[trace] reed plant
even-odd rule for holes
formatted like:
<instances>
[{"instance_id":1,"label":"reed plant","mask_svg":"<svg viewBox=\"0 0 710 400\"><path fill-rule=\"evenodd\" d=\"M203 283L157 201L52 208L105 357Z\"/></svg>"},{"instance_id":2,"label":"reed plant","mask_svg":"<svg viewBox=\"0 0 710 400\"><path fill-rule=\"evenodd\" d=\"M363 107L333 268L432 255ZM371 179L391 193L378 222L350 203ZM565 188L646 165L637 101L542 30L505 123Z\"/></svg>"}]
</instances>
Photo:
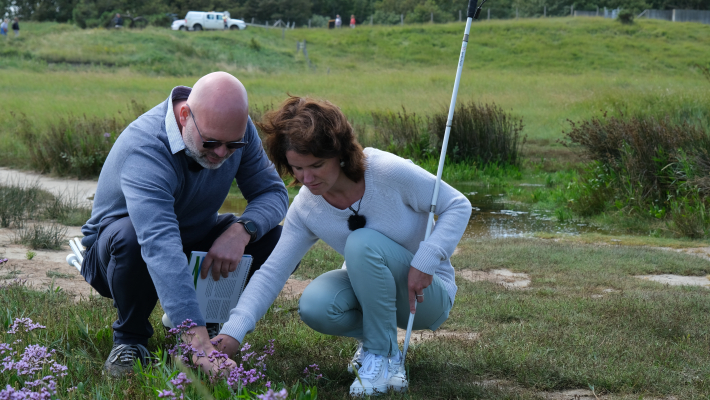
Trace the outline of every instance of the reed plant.
<instances>
[{"instance_id":1,"label":"reed plant","mask_svg":"<svg viewBox=\"0 0 710 400\"><path fill-rule=\"evenodd\" d=\"M118 115L107 117L94 117L69 115L65 117L61 117L50 123L45 130L35 125L25 113L13 114L16 120L17 129L16 134L25 144L29 152L29 161L32 168L40 172L81 178L97 177L113 144L125 127L136 118L147 110L147 106L132 100L126 112L119 111Z\"/></svg>"},{"instance_id":2,"label":"reed plant","mask_svg":"<svg viewBox=\"0 0 710 400\"><path fill-rule=\"evenodd\" d=\"M526 138L521 136L523 128L522 118L516 118L496 104L482 104L471 101L457 104L451 128L449 141L447 149L447 155L453 162L477 161L482 164L497 164L520 165L522 148ZM436 135L439 141L438 148L440 148L444 137L448 116L448 108L434 114L429 121L429 130Z\"/></svg>"}]
</instances>

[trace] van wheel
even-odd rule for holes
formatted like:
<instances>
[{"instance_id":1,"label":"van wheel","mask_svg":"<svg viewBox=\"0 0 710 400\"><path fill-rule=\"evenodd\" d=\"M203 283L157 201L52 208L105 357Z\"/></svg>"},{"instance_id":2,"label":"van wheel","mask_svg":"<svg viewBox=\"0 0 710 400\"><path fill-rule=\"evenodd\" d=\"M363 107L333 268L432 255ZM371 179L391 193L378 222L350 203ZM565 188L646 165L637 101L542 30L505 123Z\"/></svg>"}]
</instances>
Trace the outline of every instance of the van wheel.
<instances>
[{"instance_id":1,"label":"van wheel","mask_svg":"<svg viewBox=\"0 0 710 400\"><path fill-rule=\"evenodd\" d=\"M193 26L193 30L196 31L202 31L203 29L201 25L200 24L196 24Z\"/></svg>"},{"instance_id":2,"label":"van wheel","mask_svg":"<svg viewBox=\"0 0 710 400\"><path fill-rule=\"evenodd\" d=\"M186 27L183 25L184 26L180 26L179 29L181 31L186 31Z\"/></svg>"},{"instance_id":3,"label":"van wheel","mask_svg":"<svg viewBox=\"0 0 710 400\"><path fill-rule=\"evenodd\" d=\"M239 26L233 25L231 27L230 25L230 30L236 30L240 29L237 27Z\"/></svg>"}]
</instances>

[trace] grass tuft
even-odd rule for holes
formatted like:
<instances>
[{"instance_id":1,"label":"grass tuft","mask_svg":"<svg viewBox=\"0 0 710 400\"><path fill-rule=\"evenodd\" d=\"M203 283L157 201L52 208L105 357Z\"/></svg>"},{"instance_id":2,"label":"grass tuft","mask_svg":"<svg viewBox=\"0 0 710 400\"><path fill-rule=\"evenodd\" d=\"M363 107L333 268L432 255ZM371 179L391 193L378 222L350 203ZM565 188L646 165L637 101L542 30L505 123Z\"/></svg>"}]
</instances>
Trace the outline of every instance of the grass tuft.
<instances>
[{"instance_id":1,"label":"grass tuft","mask_svg":"<svg viewBox=\"0 0 710 400\"><path fill-rule=\"evenodd\" d=\"M14 243L24 245L32 249L42 249L59 250L64 242L66 237L67 229L65 226L52 223L47 225L35 223L33 224L24 226L18 229L15 234Z\"/></svg>"}]
</instances>

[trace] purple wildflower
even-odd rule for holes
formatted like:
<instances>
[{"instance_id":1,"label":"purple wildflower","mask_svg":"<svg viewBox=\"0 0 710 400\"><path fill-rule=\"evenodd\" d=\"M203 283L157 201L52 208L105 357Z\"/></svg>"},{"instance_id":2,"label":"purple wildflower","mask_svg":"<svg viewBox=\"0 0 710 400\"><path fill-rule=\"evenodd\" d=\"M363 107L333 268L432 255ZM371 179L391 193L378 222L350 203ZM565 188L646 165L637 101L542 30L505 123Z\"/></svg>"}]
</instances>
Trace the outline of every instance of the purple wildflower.
<instances>
[{"instance_id":1,"label":"purple wildflower","mask_svg":"<svg viewBox=\"0 0 710 400\"><path fill-rule=\"evenodd\" d=\"M111 134L112 133L106 132L102 135L106 138L110 138Z\"/></svg>"},{"instance_id":2,"label":"purple wildflower","mask_svg":"<svg viewBox=\"0 0 710 400\"><path fill-rule=\"evenodd\" d=\"M274 390L270 389L264 394L262 395L257 395L257 398L263 400L283 400L287 399L288 395L288 393L286 389L285 388L278 392L279 393L272 391Z\"/></svg>"},{"instance_id":3,"label":"purple wildflower","mask_svg":"<svg viewBox=\"0 0 710 400\"><path fill-rule=\"evenodd\" d=\"M164 390L159 392L158 393L158 397L161 398L171 397L171 399L173 399L177 396L176 395L173 391L169 390Z\"/></svg>"},{"instance_id":4,"label":"purple wildflower","mask_svg":"<svg viewBox=\"0 0 710 400\"><path fill-rule=\"evenodd\" d=\"M185 373L180 372L174 379L170 380L171 383L178 389L182 391L184 391L184 386L191 383L192 381L188 378L187 377Z\"/></svg>"},{"instance_id":5,"label":"purple wildflower","mask_svg":"<svg viewBox=\"0 0 710 400\"><path fill-rule=\"evenodd\" d=\"M37 323L35 323L29 318L16 318L10 328L10 331L6 332L9 334L14 334L18 333L18 329L21 332L29 332L36 329L45 329L46 327Z\"/></svg>"}]
</instances>

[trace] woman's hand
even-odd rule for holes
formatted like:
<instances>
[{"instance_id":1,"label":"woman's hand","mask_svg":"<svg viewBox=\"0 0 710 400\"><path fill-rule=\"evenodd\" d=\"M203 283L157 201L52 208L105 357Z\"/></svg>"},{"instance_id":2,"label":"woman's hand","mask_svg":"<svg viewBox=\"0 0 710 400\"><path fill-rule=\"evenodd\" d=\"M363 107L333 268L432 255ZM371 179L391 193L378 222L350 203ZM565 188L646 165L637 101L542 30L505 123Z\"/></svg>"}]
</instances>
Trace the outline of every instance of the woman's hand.
<instances>
[{"instance_id":1,"label":"woman's hand","mask_svg":"<svg viewBox=\"0 0 710 400\"><path fill-rule=\"evenodd\" d=\"M409 295L410 313L414 314L416 309L415 306L415 300L420 303L424 301L423 293L424 289L430 285L433 280L433 276L422 272L411 266L408 275L408 287Z\"/></svg>"}]
</instances>

